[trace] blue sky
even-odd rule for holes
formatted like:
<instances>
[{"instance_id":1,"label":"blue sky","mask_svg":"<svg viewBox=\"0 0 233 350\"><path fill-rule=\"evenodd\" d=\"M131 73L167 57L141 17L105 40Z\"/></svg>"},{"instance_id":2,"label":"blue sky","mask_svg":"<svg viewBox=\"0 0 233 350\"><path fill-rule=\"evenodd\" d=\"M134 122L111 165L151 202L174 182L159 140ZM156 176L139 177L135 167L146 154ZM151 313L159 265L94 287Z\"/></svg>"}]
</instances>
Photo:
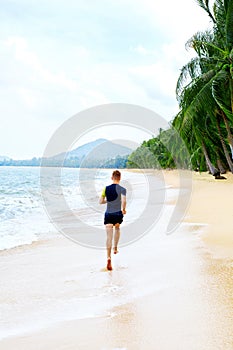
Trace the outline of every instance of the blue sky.
<instances>
[{"instance_id":1,"label":"blue sky","mask_svg":"<svg viewBox=\"0 0 233 350\"><path fill-rule=\"evenodd\" d=\"M155 111L167 120L171 120L178 110L175 98L175 85L181 68L191 57L193 53L185 51L184 44L195 31L207 28L209 24L208 17L197 5L195 0L180 0L167 2L160 0L55 0L1 0L0 21L0 62L1 66L0 87L1 98L0 109L1 118L0 141L0 155L5 155L17 159L41 156L51 135L65 120L82 110L100 104L116 102L137 104ZM101 135L97 133L96 137L105 137L104 130Z\"/></svg>"}]
</instances>

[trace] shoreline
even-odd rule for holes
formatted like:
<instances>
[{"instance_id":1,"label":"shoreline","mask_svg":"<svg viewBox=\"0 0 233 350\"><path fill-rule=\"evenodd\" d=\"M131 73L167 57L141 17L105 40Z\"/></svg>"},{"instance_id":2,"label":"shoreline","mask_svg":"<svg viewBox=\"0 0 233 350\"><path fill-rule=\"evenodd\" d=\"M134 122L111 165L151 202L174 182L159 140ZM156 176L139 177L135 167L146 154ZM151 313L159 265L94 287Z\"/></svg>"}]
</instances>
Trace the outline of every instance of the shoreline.
<instances>
[{"instance_id":1,"label":"shoreline","mask_svg":"<svg viewBox=\"0 0 233 350\"><path fill-rule=\"evenodd\" d=\"M199 225L202 231L201 237L206 246L207 249L211 250L213 254L220 257L233 259L233 229L229 223L229 221L233 220L233 214L231 208L231 193L233 193L233 174L229 173L225 174L226 180L217 180L212 176L206 172L198 173L199 172L188 171L192 178L192 194L184 216L183 222L192 225L197 226ZM29 243L24 243L20 245L0 250L1 255L10 252L14 253L25 248L29 248L57 238L62 234L54 231L54 236L39 238ZM166 186L173 189L178 189L180 184L178 172L182 174L182 170L162 170L162 172ZM157 170L149 169L123 169L123 170L136 173L141 173L156 174ZM175 205L177 200L174 198L170 199L166 199L166 205Z\"/></svg>"}]
</instances>

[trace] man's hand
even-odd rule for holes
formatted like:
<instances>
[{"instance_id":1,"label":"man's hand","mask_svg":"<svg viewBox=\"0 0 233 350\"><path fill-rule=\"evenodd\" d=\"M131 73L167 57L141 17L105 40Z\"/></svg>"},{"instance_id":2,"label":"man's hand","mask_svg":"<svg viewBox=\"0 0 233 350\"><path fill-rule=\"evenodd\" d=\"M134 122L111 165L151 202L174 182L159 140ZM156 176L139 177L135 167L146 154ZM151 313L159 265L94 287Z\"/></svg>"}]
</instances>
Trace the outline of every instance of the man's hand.
<instances>
[{"instance_id":1,"label":"man's hand","mask_svg":"<svg viewBox=\"0 0 233 350\"><path fill-rule=\"evenodd\" d=\"M122 209L123 216L124 215L126 214L126 210L124 209Z\"/></svg>"},{"instance_id":2,"label":"man's hand","mask_svg":"<svg viewBox=\"0 0 233 350\"><path fill-rule=\"evenodd\" d=\"M99 204L106 204L107 202L105 197L101 196L99 200Z\"/></svg>"}]
</instances>

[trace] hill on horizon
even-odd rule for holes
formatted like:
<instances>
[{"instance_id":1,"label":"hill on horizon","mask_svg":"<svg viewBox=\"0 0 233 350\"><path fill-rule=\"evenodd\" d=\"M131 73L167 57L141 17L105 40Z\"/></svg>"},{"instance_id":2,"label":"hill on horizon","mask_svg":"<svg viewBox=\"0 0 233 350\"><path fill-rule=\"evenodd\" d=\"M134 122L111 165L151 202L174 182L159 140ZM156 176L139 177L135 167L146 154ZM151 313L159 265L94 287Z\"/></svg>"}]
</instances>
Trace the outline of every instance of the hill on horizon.
<instances>
[{"instance_id":1,"label":"hill on horizon","mask_svg":"<svg viewBox=\"0 0 233 350\"><path fill-rule=\"evenodd\" d=\"M97 147L103 143L106 142L110 141L108 140L103 138L99 138L94 141L91 141L79 146L72 150L67 153L66 158L67 159L74 157L82 158L82 157L87 155L90 152L96 147Z\"/></svg>"},{"instance_id":2,"label":"hill on horizon","mask_svg":"<svg viewBox=\"0 0 233 350\"><path fill-rule=\"evenodd\" d=\"M64 160L63 166L68 167L86 167L90 168L99 167L125 167L129 154L131 154L133 150L120 144L108 140L106 139L100 138L93 141L89 142L70 151L66 153L61 153L55 156L48 158L38 158L34 157L31 159L18 160L14 160L4 156L0 156L0 166L40 166L43 160L43 166L61 166L61 161Z\"/></svg>"},{"instance_id":3,"label":"hill on horizon","mask_svg":"<svg viewBox=\"0 0 233 350\"><path fill-rule=\"evenodd\" d=\"M78 147L71 151L67 152L64 163L65 166L85 167L89 168L94 167L104 167L106 166L111 167L111 164L114 168L114 160L118 160L118 163L122 161L119 160L123 159L126 164L126 158L131 152L132 154L132 149L111 141L101 138L94 141L89 142L83 145ZM59 159L64 158L64 153L62 153L52 158L53 161L59 161Z\"/></svg>"}]
</instances>

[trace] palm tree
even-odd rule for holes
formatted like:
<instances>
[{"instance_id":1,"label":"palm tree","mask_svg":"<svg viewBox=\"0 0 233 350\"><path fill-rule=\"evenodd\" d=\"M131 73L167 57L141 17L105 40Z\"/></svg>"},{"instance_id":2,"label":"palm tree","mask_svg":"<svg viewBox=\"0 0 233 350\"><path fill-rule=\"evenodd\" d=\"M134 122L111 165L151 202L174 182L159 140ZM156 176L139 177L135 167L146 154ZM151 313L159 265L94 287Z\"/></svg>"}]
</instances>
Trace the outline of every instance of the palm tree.
<instances>
[{"instance_id":1,"label":"palm tree","mask_svg":"<svg viewBox=\"0 0 233 350\"><path fill-rule=\"evenodd\" d=\"M181 134L188 145L190 138L195 138L196 144L193 148L194 152L201 148L210 172L214 175L219 171L218 168L222 163L219 157L221 153L226 158L229 168L233 173L233 166L227 149L226 142L233 148L233 140L231 128L233 121L233 68L232 64L233 54L233 0L224 1L222 0L216 0L211 11L208 0L198 0L199 5L206 11L213 24L213 29L197 33L187 42L186 46L195 50L197 57L194 58L182 68L177 84L177 97L181 110L174 120L173 125ZM227 134L226 140L216 124L220 115L224 123ZM211 139L206 129L214 130L219 144L219 147ZM206 121L209 115L213 116L209 119L208 126ZM216 151L220 146L223 150L223 152Z\"/></svg>"}]
</instances>

